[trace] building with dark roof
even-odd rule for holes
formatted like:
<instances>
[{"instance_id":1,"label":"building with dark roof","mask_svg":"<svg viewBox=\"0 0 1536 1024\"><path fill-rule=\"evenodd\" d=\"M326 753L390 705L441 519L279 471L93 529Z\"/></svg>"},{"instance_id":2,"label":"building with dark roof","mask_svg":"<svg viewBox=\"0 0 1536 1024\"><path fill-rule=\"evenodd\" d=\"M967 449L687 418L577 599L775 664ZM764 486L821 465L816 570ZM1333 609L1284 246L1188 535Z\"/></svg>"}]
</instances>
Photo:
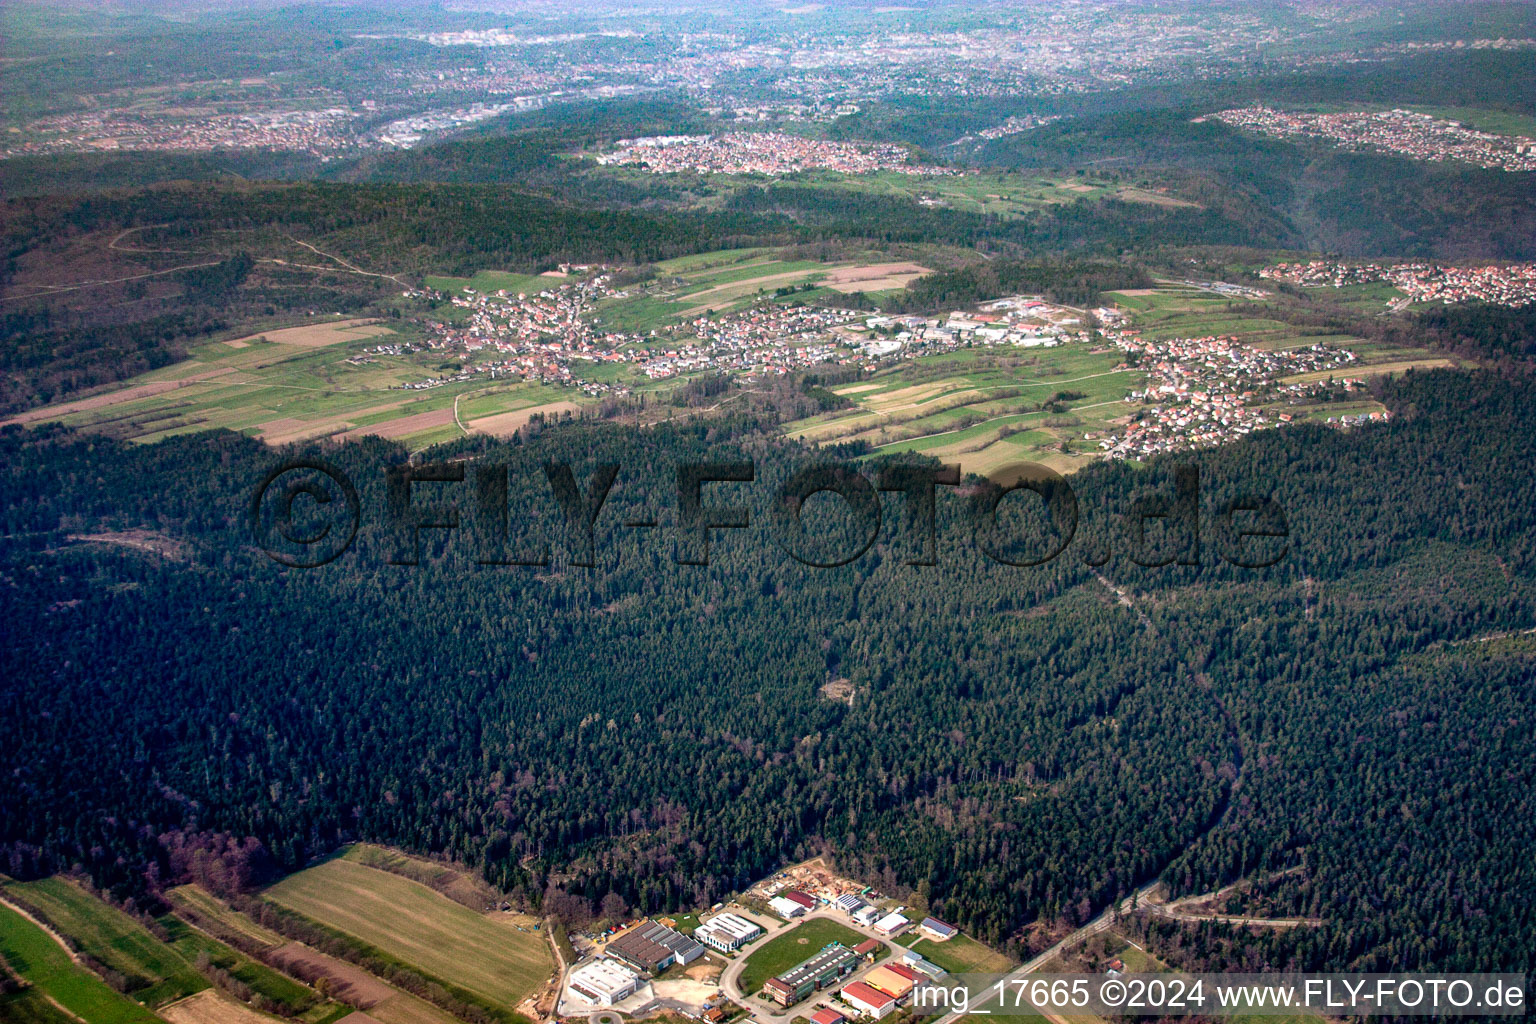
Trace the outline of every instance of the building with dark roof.
<instances>
[{"instance_id":1,"label":"building with dark roof","mask_svg":"<svg viewBox=\"0 0 1536 1024\"><path fill-rule=\"evenodd\" d=\"M676 963L688 964L704 954L704 947L695 940L660 923L647 921L631 929L609 943L604 952L623 961L642 971L655 974Z\"/></svg>"},{"instance_id":2,"label":"building with dark roof","mask_svg":"<svg viewBox=\"0 0 1536 1024\"><path fill-rule=\"evenodd\" d=\"M920 922L919 929L936 940L942 941L952 937L957 933L957 928L932 917L926 917Z\"/></svg>"}]
</instances>

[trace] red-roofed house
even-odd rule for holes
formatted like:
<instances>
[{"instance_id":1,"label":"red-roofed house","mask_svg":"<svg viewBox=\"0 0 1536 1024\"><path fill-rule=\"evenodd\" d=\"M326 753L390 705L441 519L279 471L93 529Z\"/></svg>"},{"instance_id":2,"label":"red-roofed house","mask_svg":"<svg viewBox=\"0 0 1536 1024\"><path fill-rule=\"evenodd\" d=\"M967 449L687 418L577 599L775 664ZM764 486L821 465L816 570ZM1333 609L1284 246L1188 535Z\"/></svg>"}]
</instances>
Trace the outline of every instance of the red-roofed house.
<instances>
[{"instance_id":1,"label":"red-roofed house","mask_svg":"<svg viewBox=\"0 0 1536 1024\"><path fill-rule=\"evenodd\" d=\"M889 995L863 982L853 982L843 989L840 996L843 1001L865 1016L878 1020L892 1012L897 1006L896 1000Z\"/></svg>"},{"instance_id":2,"label":"red-roofed house","mask_svg":"<svg viewBox=\"0 0 1536 1024\"><path fill-rule=\"evenodd\" d=\"M809 1017L811 1024L842 1024L847 1018L841 1013L830 1008L823 1008L818 1010Z\"/></svg>"}]
</instances>

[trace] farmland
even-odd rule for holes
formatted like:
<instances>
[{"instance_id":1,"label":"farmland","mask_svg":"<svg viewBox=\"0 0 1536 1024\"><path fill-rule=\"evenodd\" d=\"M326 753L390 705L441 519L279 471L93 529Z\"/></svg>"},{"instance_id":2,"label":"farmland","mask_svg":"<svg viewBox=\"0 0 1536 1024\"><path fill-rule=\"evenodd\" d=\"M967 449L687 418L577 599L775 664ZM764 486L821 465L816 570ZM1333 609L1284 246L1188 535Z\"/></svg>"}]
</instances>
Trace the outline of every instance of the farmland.
<instances>
[{"instance_id":1,"label":"farmland","mask_svg":"<svg viewBox=\"0 0 1536 1024\"><path fill-rule=\"evenodd\" d=\"M864 441L880 454L918 452L961 465L963 471L984 474L1020 461L1047 461L1060 470L1075 469L1092 458L1071 450L1073 440L1106 426L1129 411L1122 400L1143 375L1120 367L1121 355L1111 349L1077 344L1028 350L964 349L903 364L875 375L867 382L834 389L856 405L853 410L842 410L785 425L788 436L821 444Z\"/></svg>"},{"instance_id":2,"label":"farmland","mask_svg":"<svg viewBox=\"0 0 1536 1024\"><path fill-rule=\"evenodd\" d=\"M795 258L765 248L725 250L657 262L655 278L597 306L597 322L603 327L631 331L650 331L707 313L719 314L737 311L781 292L807 302L835 292L867 291L877 293L898 289L928 271L928 267L909 261L894 261L873 252L868 259L848 259L829 262Z\"/></svg>"},{"instance_id":3,"label":"farmland","mask_svg":"<svg viewBox=\"0 0 1536 1024\"><path fill-rule=\"evenodd\" d=\"M480 429L473 420L483 418L486 432L510 432L508 413L518 413L519 425L545 404L555 404L554 413L579 409L571 391L541 385L510 382L489 386L485 380L456 382L424 390L402 390L400 386L434 376L443 354L364 352L371 346L410 339L411 326L338 320L205 343L193 349L187 360L135 378L124 386L81 399L29 411L6 422L57 422L86 431L141 442L219 427L240 431L276 445L327 436L354 438L366 435L393 437L414 448L459 437Z\"/></svg>"},{"instance_id":4,"label":"farmland","mask_svg":"<svg viewBox=\"0 0 1536 1024\"><path fill-rule=\"evenodd\" d=\"M244 945L260 947L264 960L284 973L278 979L288 982L288 976L310 979L326 979L329 995L347 1005L340 1010L357 1007L380 1024L458 1024L457 1019L446 1011L381 979L358 965L317 950L272 931L197 886L181 886L168 894L179 915L208 933L231 936ZM380 847L353 847L347 853L390 864L394 868L426 872L435 867ZM326 1024L336 1016L328 1001L300 1016L305 1024ZM440 867L430 876L457 889L458 881L442 876Z\"/></svg>"},{"instance_id":5,"label":"farmland","mask_svg":"<svg viewBox=\"0 0 1536 1024\"><path fill-rule=\"evenodd\" d=\"M815 188L833 194L852 193L887 197L960 212L1012 217L1077 201L1115 197L1129 201L1156 202L1156 194L1130 194L1109 181L1094 177L1042 176L980 170L962 175L937 177L915 176L889 170L852 174L820 169L803 171L780 180L786 187ZM695 206L718 209L729 196L745 188L759 188L770 182L763 175L681 172L663 176L670 187L687 190ZM598 173L645 187L651 184L652 173L611 164Z\"/></svg>"},{"instance_id":6,"label":"farmland","mask_svg":"<svg viewBox=\"0 0 1536 1024\"><path fill-rule=\"evenodd\" d=\"M759 946L749 956L738 980L741 990L746 993L756 993L770 977L776 976L808 958L832 942L839 942L851 948L864 940L863 935L835 921L824 919L814 919L801 924Z\"/></svg>"},{"instance_id":7,"label":"farmland","mask_svg":"<svg viewBox=\"0 0 1536 1024\"><path fill-rule=\"evenodd\" d=\"M205 989L209 984L182 955L150 934L143 925L62 878L50 878L32 882L7 883L4 891L35 910L56 930L71 939L80 950L123 978L126 990L138 1001L153 1008Z\"/></svg>"},{"instance_id":8,"label":"farmland","mask_svg":"<svg viewBox=\"0 0 1536 1024\"><path fill-rule=\"evenodd\" d=\"M263 963L243 954L173 915L167 915L156 920L166 934L168 943L189 962L225 972L233 982L248 989L252 997L261 1000L264 1005L301 1024L328 1024L349 1012L347 1008L322 998L312 989L280 973ZM199 1016L228 1017L244 1009L243 1005L231 1009L214 1002L195 1003Z\"/></svg>"},{"instance_id":9,"label":"farmland","mask_svg":"<svg viewBox=\"0 0 1536 1024\"><path fill-rule=\"evenodd\" d=\"M0 905L0 956L30 987L20 993L0 996L0 1018L46 1024L82 1019L97 1024L156 1024L161 1020L147 1009L108 987L99 977L72 961L70 954L42 929L8 906Z\"/></svg>"},{"instance_id":10,"label":"farmland","mask_svg":"<svg viewBox=\"0 0 1536 1024\"><path fill-rule=\"evenodd\" d=\"M170 1024L272 1024L274 1018L254 1010L215 989L208 989L162 1008L161 1015Z\"/></svg>"},{"instance_id":11,"label":"farmland","mask_svg":"<svg viewBox=\"0 0 1536 1024\"><path fill-rule=\"evenodd\" d=\"M504 290L511 292L537 291L558 283L558 275L530 275L491 270L482 270L469 277L452 277L428 275L423 279L427 287L446 292L459 292L469 289L482 293Z\"/></svg>"},{"instance_id":12,"label":"farmland","mask_svg":"<svg viewBox=\"0 0 1536 1024\"><path fill-rule=\"evenodd\" d=\"M265 899L335 930L346 933L430 975L503 1007L512 1008L539 988L552 971L552 961L541 933L516 929L511 924L474 911L404 877L338 857L290 876L266 891Z\"/></svg>"}]
</instances>

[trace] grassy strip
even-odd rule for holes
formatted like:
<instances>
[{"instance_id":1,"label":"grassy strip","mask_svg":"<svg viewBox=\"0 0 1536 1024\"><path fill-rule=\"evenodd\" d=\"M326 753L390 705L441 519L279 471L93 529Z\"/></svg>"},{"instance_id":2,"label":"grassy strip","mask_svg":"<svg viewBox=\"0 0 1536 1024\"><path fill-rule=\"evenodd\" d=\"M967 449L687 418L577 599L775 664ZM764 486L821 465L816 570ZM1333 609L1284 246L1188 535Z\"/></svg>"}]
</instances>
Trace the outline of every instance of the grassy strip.
<instances>
[{"instance_id":1,"label":"grassy strip","mask_svg":"<svg viewBox=\"0 0 1536 1024\"><path fill-rule=\"evenodd\" d=\"M0 906L0 954L16 975L32 987L0 997L0 1019L27 1021L52 1022L62 1016L48 1000L49 996L69 1013L95 1024L164 1024L153 1013L107 986L100 978L71 960L67 952L40 928L9 907Z\"/></svg>"},{"instance_id":2,"label":"grassy strip","mask_svg":"<svg viewBox=\"0 0 1536 1024\"><path fill-rule=\"evenodd\" d=\"M70 942L83 961L104 978L112 988L125 993L148 1006L159 1006L209 988L209 982L149 928L65 879L56 877L22 883L13 882L6 885L6 897L47 923Z\"/></svg>"}]
</instances>

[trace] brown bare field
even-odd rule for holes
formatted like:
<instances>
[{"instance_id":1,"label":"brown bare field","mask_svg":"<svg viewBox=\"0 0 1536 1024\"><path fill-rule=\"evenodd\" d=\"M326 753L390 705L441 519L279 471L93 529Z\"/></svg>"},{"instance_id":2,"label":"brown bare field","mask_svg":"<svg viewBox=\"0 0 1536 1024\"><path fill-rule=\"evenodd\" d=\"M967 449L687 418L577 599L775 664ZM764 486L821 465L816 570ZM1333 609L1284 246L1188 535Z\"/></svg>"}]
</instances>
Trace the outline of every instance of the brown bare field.
<instances>
[{"instance_id":1,"label":"brown bare field","mask_svg":"<svg viewBox=\"0 0 1536 1024\"><path fill-rule=\"evenodd\" d=\"M374 436L386 438L396 438L448 425L454 423L454 415L451 407L402 417L376 424L352 429L340 435L341 440L349 440L364 436Z\"/></svg>"},{"instance_id":2,"label":"brown bare field","mask_svg":"<svg viewBox=\"0 0 1536 1024\"><path fill-rule=\"evenodd\" d=\"M339 1024L380 1024L377 1019L361 1011L356 1011L340 1019Z\"/></svg>"},{"instance_id":3,"label":"brown bare field","mask_svg":"<svg viewBox=\"0 0 1536 1024\"><path fill-rule=\"evenodd\" d=\"M880 383L872 383L843 388L834 389L834 393L843 396L864 393L869 391L878 390L885 386Z\"/></svg>"},{"instance_id":4,"label":"brown bare field","mask_svg":"<svg viewBox=\"0 0 1536 1024\"><path fill-rule=\"evenodd\" d=\"M262 339L274 344L288 345L303 348L317 348L354 340L394 333L391 329L372 319L360 318L279 329L248 336L224 343L236 347L246 347L250 342Z\"/></svg>"},{"instance_id":5,"label":"brown bare field","mask_svg":"<svg viewBox=\"0 0 1536 1024\"><path fill-rule=\"evenodd\" d=\"M233 367L220 367L198 372L172 380L154 381L73 401L26 411L0 421L0 426L29 423L56 418L79 412L91 411L150 397L174 390L180 387L235 372Z\"/></svg>"},{"instance_id":6,"label":"brown bare field","mask_svg":"<svg viewBox=\"0 0 1536 1024\"><path fill-rule=\"evenodd\" d=\"M377 1024L462 1024L457 1019L436 1006L389 985L380 979L356 966L297 943L290 943L273 952L274 963L299 977L325 977L330 979L332 998L367 1011L367 1015L353 1014L344 1018L358 1023L373 1021Z\"/></svg>"},{"instance_id":7,"label":"brown bare field","mask_svg":"<svg viewBox=\"0 0 1536 1024\"><path fill-rule=\"evenodd\" d=\"M1171 208L1181 207L1186 208L1200 208L1200 204L1180 199L1175 197L1136 188L1121 188L1113 196L1123 201L1136 202Z\"/></svg>"},{"instance_id":8,"label":"brown bare field","mask_svg":"<svg viewBox=\"0 0 1536 1024\"><path fill-rule=\"evenodd\" d=\"M356 420L392 410L405 403L405 398L398 401L369 407L342 416L319 420L296 417L287 417L261 423L257 437L268 444L277 445L312 437L325 436L353 428Z\"/></svg>"},{"instance_id":9,"label":"brown bare field","mask_svg":"<svg viewBox=\"0 0 1536 1024\"><path fill-rule=\"evenodd\" d=\"M239 1002L215 989L210 988L159 1009L156 1013L171 1024L272 1024L277 1019L261 1013Z\"/></svg>"},{"instance_id":10,"label":"brown bare field","mask_svg":"<svg viewBox=\"0 0 1536 1024\"><path fill-rule=\"evenodd\" d=\"M923 275L931 273L931 269L912 262L895 262L893 263L873 264L836 268L828 274L825 283L834 290L844 293L883 290L904 287Z\"/></svg>"},{"instance_id":11,"label":"brown bare field","mask_svg":"<svg viewBox=\"0 0 1536 1024\"><path fill-rule=\"evenodd\" d=\"M398 992L385 982L357 966L322 953L296 942L290 942L271 952L271 961L286 972L302 978L323 976L331 980L331 992L334 997L350 1005L368 1009L391 998Z\"/></svg>"},{"instance_id":12,"label":"brown bare field","mask_svg":"<svg viewBox=\"0 0 1536 1024\"><path fill-rule=\"evenodd\" d=\"M546 418L555 417L566 411L575 412L581 408L579 404L567 401L561 401L497 414L468 421L466 425L469 430L499 437L508 437L526 425L537 414L543 414Z\"/></svg>"}]
</instances>

